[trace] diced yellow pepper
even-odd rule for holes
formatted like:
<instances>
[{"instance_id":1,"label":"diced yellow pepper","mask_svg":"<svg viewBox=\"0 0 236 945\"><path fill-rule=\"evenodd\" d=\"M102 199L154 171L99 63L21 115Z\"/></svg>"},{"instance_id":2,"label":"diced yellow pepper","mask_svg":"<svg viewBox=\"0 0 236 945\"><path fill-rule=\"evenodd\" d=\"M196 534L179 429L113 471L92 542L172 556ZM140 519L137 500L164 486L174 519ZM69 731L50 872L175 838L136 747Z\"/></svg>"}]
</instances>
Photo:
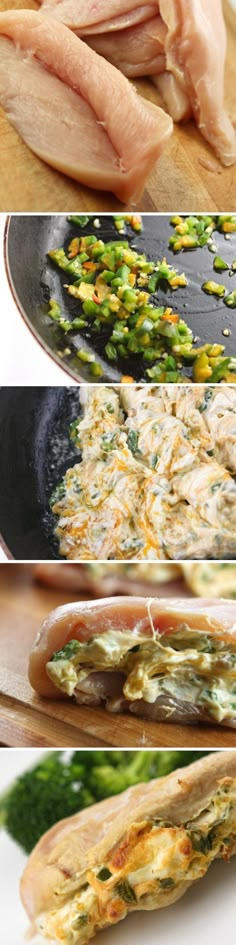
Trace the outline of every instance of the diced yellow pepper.
<instances>
[{"instance_id":1,"label":"diced yellow pepper","mask_svg":"<svg viewBox=\"0 0 236 945\"><path fill-rule=\"evenodd\" d=\"M214 344L210 346L209 356L212 358L219 357L224 351L224 346L219 344Z\"/></svg>"},{"instance_id":2,"label":"diced yellow pepper","mask_svg":"<svg viewBox=\"0 0 236 945\"><path fill-rule=\"evenodd\" d=\"M71 240L71 241L68 248L68 254L69 258L74 258L79 252L79 239L80 238L76 237Z\"/></svg>"},{"instance_id":3,"label":"diced yellow pepper","mask_svg":"<svg viewBox=\"0 0 236 945\"><path fill-rule=\"evenodd\" d=\"M128 277L128 282L131 287L135 287L136 277L135 273L130 273Z\"/></svg>"},{"instance_id":4,"label":"diced yellow pepper","mask_svg":"<svg viewBox=\"0 0 236 945\"><path fill-rule=\"evenodd\" d=\"M188 234L182 237L182 247L185 248L191 248L195 246L196 246L196 237Z\"/></svg>"},{"instance_id":5,"label":"diced yellow pepper","mask_svg":"<svg viewBox=\"0 0 236 945\"><path fill-rule=\"evenodd\" d=\"M136 324L136 328L140 328L142 325L146 317L145 313L144 315L143 313L142 315L140 315L138 319Z\"/></svg>"},{"instance_id":6,"label":"diced yellow pepper","mask_svg":"<svg viewBox=\"0 0 236 945\"><path fill-rule=\"evenodd\" d=\"M222 229L224 233L231 233L236 232L236 222L225 221L222 226Z\"/></svg>"},{"instance_id":7,"label":"diced yellow pepper","mask_svg":"<svg viewBox=\"0 0 236 945\"><path fill-rule=\"evenodd\" d=\"M93 299L94 291L94 285L89 283L85 283L81 282L79 286L71 285L68 286L68 292L72 297L78 298L82 301L91 300Z\"/></svg>"},{"instance_id":8,"label":"diced yellow pepper","mask_svg":"<svg viewBox=\"0 0 236 945\"><path fill-rule=\"evenodd\" d=\"M171 218L171 223L176 227L182 223L183 221L183 217L176 215Z\"/></svg>"},{"instance_id":9,"label":"diced yellow pepper","mask_svg":"<svg viewBox=\"0 0 236 945\"><path fill-rule=\"evenodd\" d=\"M194 363L193 368L193 378L196 383L200 383L212 376L212 369L209 364L209 360L206 353L202 353L202 354L198 356Z\"/></svg>"},{"instance_id":10,"label":"diced yellow pepper","mask_svg":"<svg viewBox=\"0 0 236 945\"><path fill-rule=\"evenodd\" d=\"M176 226L176 232L181 235L184 235L188 233L188 225L186 222L182 221L179 225Z\"/></svg>"},{"instance_id":11,"label":"diced yellow pepper","mask_svg":"<svg viewBox=\"0 0 236 945\"><path fill-rule=\"evenodd\" d=\"M236 383L236 374L234 374L230 372L228 372L225 377L224 380L225 382L230 383Z\"/></svg>"},{"instance_id":12,"label":"diced yellow pepper","mask_svg":"<svg viewBox=\"0 0 236 945\"><path fill-rule=\"evenodd\" d=\"M186 286L187 284L187 280L185 274L183 273L184 274L174 276L173 278L168 280L169 281L169 285L173 288L177 288L180 286Z\"/></svg>"}]
</instances>

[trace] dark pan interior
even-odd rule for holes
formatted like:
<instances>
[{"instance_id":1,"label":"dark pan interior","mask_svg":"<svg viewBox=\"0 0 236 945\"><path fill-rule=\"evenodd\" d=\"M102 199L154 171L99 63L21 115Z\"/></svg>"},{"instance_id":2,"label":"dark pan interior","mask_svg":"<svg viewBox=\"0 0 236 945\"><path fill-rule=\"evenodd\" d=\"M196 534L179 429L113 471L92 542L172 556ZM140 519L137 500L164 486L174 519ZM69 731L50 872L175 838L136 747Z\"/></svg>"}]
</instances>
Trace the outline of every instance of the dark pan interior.
<instances>
[{"instance_id":1,"label":"dark pan interior","mask_svg":"<svg viewBox=\"0 0 236 945\"><path fill-rule=\"evenodd\" d=\"M73 318L81 312L80 303L68 295L62 284L70 279L47 258L48 250L62 246L66 249L71 238L76 235L94 233L105 240L125 238L117 233L111 216L100 216L101 228L96 231L91 221L83 230L69 223L65 216L12 216L9 223L7 241L7 256L10 281L17 301L35 335L60 364L79 380L92 381L87 367L74 356L65 356L62 363L57 351L70 345L72 334L62 335L47 316L47 303L50 297L56 298L61 305L66 318ZM208 247L175 255L167 246L172 230L169 216L143 215L144 231L139 235L129 231L130 242L141 252L145 252L150 259L162 259L165 255L170 263L186 273L189 287L178 289L176 293L159 289L155 302L159 304L171 304L187 322L201 343L210 342L224 344L227 355L236 355L236 312L226 307L222 300L206 295L201 289L202 284L209 279L225 284L229 293L236 285L236 272L233 278L226 272L217 275L213 270L213 256ZM91 330L83 336L77 332L73 334L73 342L77 351L83 345L85 336L90 350L101 359L104 372L102 381L119 382L123 373L131 375L137 380L143 379L143 367L139 359L119 360L115 368L102 357L108 337L105 327L97 339ZM214 233L213 237L217 247L217 254L222 256L230 265L236 256L236 233L227 241L222 234ZM228 338L222 336L223 329L229 329L231 333Z\"/></svg>"},{"instance_id":2,"label":"dark pan interior","mask_svg":"<svg viewBox=\"0 0 236 945\"><path fill-rule=\"evenodd\" d=\"M80 459L80 453L73 445L69 437L68 428L79 412L79 388L3 388L0 392L0 440L1 444L0 467L0 532L11 554L17 559L49 559L59 557L57 543L52 537L55 520L48 510L49 498L55 485L59 482L68 467Z\"/></svg>"}]
</instances>

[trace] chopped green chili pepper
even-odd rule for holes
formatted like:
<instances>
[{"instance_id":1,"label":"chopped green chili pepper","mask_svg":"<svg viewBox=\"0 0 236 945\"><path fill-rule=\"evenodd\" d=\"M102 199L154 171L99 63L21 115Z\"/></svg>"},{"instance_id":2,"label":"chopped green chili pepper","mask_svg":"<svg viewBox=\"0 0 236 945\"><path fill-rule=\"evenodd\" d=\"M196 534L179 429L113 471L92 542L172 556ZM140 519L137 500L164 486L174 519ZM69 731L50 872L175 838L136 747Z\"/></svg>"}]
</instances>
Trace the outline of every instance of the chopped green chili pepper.
<instances>
[{"instance_id":1,"label":"chopped green chili pepper","mask_svg":"<svg viewBox=\"0 0 236 945\"><path fill-rule=\"evenodd\" d=\"M72 928L73 930L77 930L79 929L88 923L89 919L88 915L84 913L85 914L80 914L72 923Z\"/></svg>"},{"instance_id":2,"label":"chopped green chili pepper","mask_svg":"<svg viewBox=\"0 0 236 945\"><path fill-rule=\"evenodd\" d=\"M236 290L233 290L224 300L224 302L227 307L235 308L236 306Z\"/></svg>"},{"instance_id":3,"label":"chopped green chili pepper","mask_svg":"<svg viewBox=\"0 0 236 945\"><path fill-rule=\"evenodd\" d=\"M109 342L108 342L106 346L105 347L105 352L108 358L108 359L112 361L117 359L117 354L115 346Z\"/></svg>"},{"instance_id":4,"label":"chopped green chili pepper","mask_svg":"<svg viewBox=\"0 0 236 945\"><path fill-rule=\"evenodd\" d=\"M221 361L213 370L211 376L211 381L212 383L216 383L223 379L226 375L228 371L230 363L230 357L221 360Z\"/></svg>"},{"instance_id":5,"label":"chopped green chili pepper","mask_svg":"<svg viewBox=\"0 0 236 945\"><path fill-rule=\"evenodd\" d=\"M62 499L65 497L66 490L65 489L65 484L64 479L55 489L52 494L50 500L50 506L51 508Z\"/></svg>"},{"instance_id":6,"label":"chopped green chili pepper","mask_svg":"<svg viewBox=\"0 0 236 945\"><path fill-rule=\"evenodd\" d=\"M98 879L103 882L107 881L112 875L112 874L108 868L107 867L103 867L97 875L97 879Z\"/></svg>"},{"instance_id":7,"label":"chopped green chili pepper","mask_svg":"<svg viewBox=\"0 0 236 945\"><path fill-rule=\"evenodd\" d=\"M95 356L94 354L89 352L85 349L82 348L77 351L77 357L82 361L85 363L87 363L94 362L95 358Z\"/></svg>"},{"instance_id":8,"label":"chopped green chili pepper","mask_svg":"<svg viewBox=\"0 0 236 945\"><path fill-rule=\"evenodd\" d=\"M161 888L166 889L168 889L174 886L174 881L171 877L167 877L169 878L161 879L159 881Z\"/></svg>"},{"instance_id":9,"label":"chopped green chili pepper","mask_svg":"<svg viewBox=\"0 0 236 945\"><path fill-rule=\"evenodd\" d=\"M105 355L110 362L128 358L139 359L138 369L144 373L144 379L160 383L185 383L185 375L180 372L186 361L191 366L192 378L195 383L235 379L235 365L232 359L223 358L224 346L207 344L197 348L193 343L193 335L186 323L170 306L155 306L150 303L150 294L158 291L159 283L164 280L166 292L187 285L186 275L173 267L166 259L149 261L144 253L140 253L125 240L111 240L105 243L94 235L73 237L66 252L61 248L50 251L49 256L57 265L71 276L70 284L63 286L71 296L82 304L82 313L70 321L65 319L57 302L52 299L49 304L49 315L63 332L84 331L90 327L91 332L100 333L100 345L103 340ZM236 222L236 218L229 215L217 216L197 215L187 217L175 216L172 220L175 232L170 241L175 251L207 245L213 249L212 233L215 228L228 235ZM226 287L210 280L202 286L204 291L224 300L227 307L236 307L236 291L226 295ZM100 378L103 374L102 368L85 346L75 351L75 355L90 366L91 377ZM216 254L214 261L214 271L229 270L229 265ZM119 233L131 219L131 215L117 215ZM236 269L236 260L229 271L232 276Z\"/></svg>"},{"instance_id":10,"label":"chopped green chili pepper","mask_svg":"<svg viewBox=\"0 0 236 945\"><path fill-rule=\"evenodd\" d=\"M229 270L230 267L229 266L221 257L217 256L216 256L213 262L213 269L214 267L215 271L220 271L218 272Z\"/></svg>"},{"instance_id":11,"label":"chopped green chili pepper","mask_svg":"<svg viewBox=\"0 0 236 945\"><path fill-rule=\"evenodd\" d=\"M195 830L194 832L191 831L190 837L193 850L205 854L209 852L211 848L211 844L210 840L208 836L204 836L199 833L198 834Z\"/></svg>"},{"instance_id":12,"label":"chopped green chili pepper","mask_svg":"<svg viewBox=\"0 0 236 945\"><path fill-rule=\"evenodd\" d=\"M98 362L94 361L90 366L90 373L92 376L99 377L103 376L103 370L101 366Z\"/></svg>"},{"instance_id":13,"label":"chopped green chili pepper","mask_svg":"<svg viewBox=\"0 0 236 945\"><path fill-rule=\"evenodd\" d=\"M141 451L138 446L139 434L139 432L134 430L129 430L127 439L127 443L129 448L133 454L137 454L141 455Z\"/></svg>"},{"instance_id":14,"label":"chopped green chili pepper","mask_svg":"<svg viewBox=\"0 0 236 945\"><path fill-rule=\"evenodd\" d=\"M80 216L74 215L67 217L68 222L74 223L75 224L83 228L84 227L86 226L89 221L89 216L83 215Z\"/></svg>"},{"instance_id":15,"label":"chopped green chili pepper","mask_svg":"<svg viewBox=\"0 0 236 945\"><path fill-rule=\"evenodd\" d=\"M101 442L102 448L105 452L109 452L115 448L116 442L117 431L115 429L115 431L101 435Z\"/></svg>"},{"instance_id":16,"label":"chopped green chili pepper","mask_svg":"<svg viewBox=\"0 0 236 945\"><path fill-rule=\"evenodd\" d=\"M123 900L127 903L137 902L136 901L136 896L134 891L128 881L129 880L123 880L116 885L115 888L116 891Z\"/></svg>"}]
</instances>

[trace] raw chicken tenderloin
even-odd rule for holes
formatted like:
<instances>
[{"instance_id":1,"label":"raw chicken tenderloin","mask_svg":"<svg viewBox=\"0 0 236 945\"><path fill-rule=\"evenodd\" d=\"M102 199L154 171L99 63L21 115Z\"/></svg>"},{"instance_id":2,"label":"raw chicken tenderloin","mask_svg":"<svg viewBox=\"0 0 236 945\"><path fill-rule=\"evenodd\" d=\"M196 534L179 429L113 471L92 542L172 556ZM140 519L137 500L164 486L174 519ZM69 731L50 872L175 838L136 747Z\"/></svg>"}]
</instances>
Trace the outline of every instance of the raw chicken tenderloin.
<instances>
[{"instance_id":1,"label":"raw chicken tenderloin","mask_svg":"<svg viewBox=\"0 0 236 945\"><path fill-rule=\"evenodd\" d=\"M65 24L74 31L78 30L78 35L85 35L110 32L128 28L137 23L144 22L156 13L157 7L157 2L145 3L145 0L101 0L103 2L91 0L43 0L42 7L42 12L46 14L53 15L59 21Z\"/></svg>"},{"instance_id":2,"label":"raw chicken tenderloin","mask_svg":"<svg viewBox=\"0 0 236 945\"><path fill-rule=\"evenodd\" d=\"M224 109L224 72L226 48L226 35L221 0L183 0L159 0L160 13L168 30L165 47L167 64L167 70L172 76L170 90L168 74L161 78L161 84L156 82L175 120L178 107L178 95L183 104L179 106L180 116L186 117L186 105L185 94L187 93L195 119L203 135L213 148L216 154L224 165L231 165L236 159L236 138L235 131ZM173 110L171 106L171 97L173 101Z\"/></svg>"},{"instance_id":3,"label":"raw chicken tenderloin","mask_svg":"<svg viewBox=\"0 0 236 945\"><path fill-rule=\"evenodd\" d=\"M163 72L166 63L164 50L164 46L166 34L166 28L160 16L155 16L144 23L122 30L111 35L110 33L93 36L85 36L86 43L99 54L103 56L119 69L128 77L135 77L147 75L156 75Z\"/></svg>"},{"instance_id":4,"label":"raw chicken tenderloin","mask_svg":"<svg viewBox=\"0 0 236 945\"><path fill-rule=\"evenodd\" d=\"M84 642L107 631L112 630L124 632L128 630L134 633L134 645L137 644L139 636L153 637L154 630L160 634L167 633L183 624L187 624L190 629L202 630L205 632L214 630L219 633L221 638L232 642L232 632L236 622L236 604L231 601L199 600L153 599L121 597L89 602L81 602L69 604L52 611L42 625L30 655L29 666L29 679L32 686L40 695L49 698L58 698L58 690L48 678L46 665L51 659L53 653L63 648L70 640L75 639ZM60 691L60 698L64 695Z\"/></svg>"},{"instance_id":5,"label":"raw chicken tenderloin","mask_svg":"<svg viewBox=\"0 0 236 945\"><path fill-rule=\"evenodd\" d=\"M18 132L37 155L53 166L86 185L97 189L113 191L120 200L127 201L141 194L146 180L172 131L172 120L160 109L140 99L136 92L121 73L100 57L63 25L32 11L11 11L0 14L0 101Z\"/></svg>"}]
</instances>

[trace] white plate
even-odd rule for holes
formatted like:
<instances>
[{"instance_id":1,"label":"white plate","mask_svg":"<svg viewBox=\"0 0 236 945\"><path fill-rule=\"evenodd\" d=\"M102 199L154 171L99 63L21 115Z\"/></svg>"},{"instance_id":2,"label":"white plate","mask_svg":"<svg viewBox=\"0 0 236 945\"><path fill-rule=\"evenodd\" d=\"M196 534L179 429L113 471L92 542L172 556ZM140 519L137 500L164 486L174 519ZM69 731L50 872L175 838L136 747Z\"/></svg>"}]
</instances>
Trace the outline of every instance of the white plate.
<instances>
[{"instance_id":1,"label":"white plate","mask_svg":"<svg viewBox=\"0 0 236 945\"><path fill-rule=\"evenodd\" d=\"M213 864L204 878L194 884L181 900L173 906L154 912L141 912L129 917L111 929L99 934L94 941L94 945L212 945L224 945L227 941L234 942L233 935L236 923L236 857L229 863L218 861ZM19 881L27 858L3 830L0 834L0 879L1 883L0 934L1 945L23 945L25 933L27 929L27 919L20 902L19 891ZM0 792L13 777L36 761L42 753L29 751L7 752L3 750L1 756Z\"/></svg>"}]
</instances>

